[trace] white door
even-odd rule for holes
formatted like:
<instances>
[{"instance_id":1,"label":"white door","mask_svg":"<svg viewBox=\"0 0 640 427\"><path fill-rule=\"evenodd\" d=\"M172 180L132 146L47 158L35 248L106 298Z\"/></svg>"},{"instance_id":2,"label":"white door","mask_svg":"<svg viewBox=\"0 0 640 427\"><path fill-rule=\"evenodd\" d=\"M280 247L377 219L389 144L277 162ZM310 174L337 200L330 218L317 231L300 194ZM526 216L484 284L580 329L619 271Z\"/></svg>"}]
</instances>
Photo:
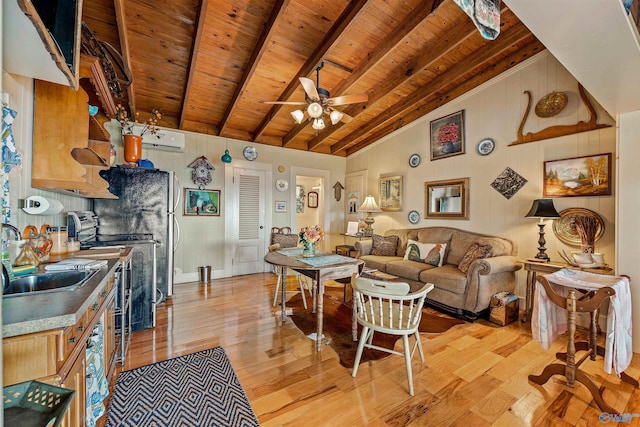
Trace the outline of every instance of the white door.
<instances>
[{"instance_id":1,"label":"white door","mask_svg":"<svg viewBox=\"0 0 640 427\"><path fill-rule=\"evenodd\" d=\"M265 212L265 172L261 170L234 168L233 185L235 199L233 216L234 229L233 262L232 276L264 272L265 238L265 223L266 219Z\"/></svg>"}]
</instances>

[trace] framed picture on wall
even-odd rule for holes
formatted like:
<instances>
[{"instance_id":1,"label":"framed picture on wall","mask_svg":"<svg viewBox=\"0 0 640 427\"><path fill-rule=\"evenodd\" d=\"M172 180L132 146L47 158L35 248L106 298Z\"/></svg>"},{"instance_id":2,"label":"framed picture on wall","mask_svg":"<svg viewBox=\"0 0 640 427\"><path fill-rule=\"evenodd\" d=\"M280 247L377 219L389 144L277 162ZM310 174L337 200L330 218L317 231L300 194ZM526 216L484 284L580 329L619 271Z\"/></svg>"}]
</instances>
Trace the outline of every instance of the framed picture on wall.
<instances>
[{"instance_id":1,"label":"framed picture on wall","mask_svg":"<svg viewBox=\"0 0 640 427\"><path fill-rule=\"evenodd\" d=\"M306 196L304 188L304 186L300 185L296 185L296 213L304 213L305 204Z\"/></svg>"},{"instance_id":2,"label":"framed picture on wall","mask_svg":"<svg viewBox=\"0 0 640 427\"><path fill-rule=\"evenodd\" d=\"M194 188L184 188L184 216L220 216L220 190L202 190Z\"/></svg>"},{"instance_id":3,"label":"framed picture on wall","mask_svg":"<svg viewBox=\"0 0 640 427\"><path fill-rule=\"evenodd\" d=\"M384 211L398 211L402 210L402 176L391 176L389 177L379 178L379 196L380 208Z\"/></svg>"},{"instance_id":4,"label":"framed picture on wall","mask_svg":"<svg viewBox=\"0 0 640 427\"><path fill-rule=\"evenodd\" d=\"M307 196L307 206L310 208L318 208L318 193L315 191L310 191Z\"/></svg>"},{"instance_id":5,"label":"framed picture on wall","mask_svg":"<svg viewBox=\"0 0 640 427\"><path fill-rule=\"evenodd\" d=\"M286 213L287 211L287 202L285 201L275 201L275 212L278 213Z\"/></svg>"},{"instance_id":6,"label":"framed picture on wall","mask_svg":"<svg viewBox=\"0 0 640 427\"><path fill-rule=\"evenodd\" d=\"M457 112L430 122L430 145L431 161L436 160L465 153L465 111L462 110Z\"/></svg>"},{"instance_id":7,"label":"framed picture on wall","mask_svg":"<svg viewBox=\"0 0 640 427\"><path fill-rule=\"evenodd\" d=\"M572 197L603 196L612 194L611 171L612 153L577 157L548 161L544 161L544 172L543 197Z\"/></svg>"}]
</instances>

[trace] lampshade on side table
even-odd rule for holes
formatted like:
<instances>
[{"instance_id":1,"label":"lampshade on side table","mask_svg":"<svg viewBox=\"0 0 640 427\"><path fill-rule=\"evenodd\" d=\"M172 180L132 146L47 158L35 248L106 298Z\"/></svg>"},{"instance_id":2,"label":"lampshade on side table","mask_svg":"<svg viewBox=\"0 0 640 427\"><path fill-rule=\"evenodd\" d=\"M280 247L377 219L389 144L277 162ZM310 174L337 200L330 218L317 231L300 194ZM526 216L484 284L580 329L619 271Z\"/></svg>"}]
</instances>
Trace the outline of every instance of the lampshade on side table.
<instances>
[{"instance_id":1,"label":"lampshade on side table","mask_svg":"<svg viewBox=\"0 0 640 427\"><path fill-rule=\"evenodd\" d=\"M539 218L538 228L539 226L538 252L535 257L535 258L548 263L550 259L546 253L546 249L545 247L546 241L544 237L545 234L544 229L546 223L542 222L546 219L553 219L562 218L555 208L552 199L537 199L533 201L531 209L525 216L527 218Z\"/></svg>"},{"instance_id":2,"label":"lampshade on side table","mask_svg":"<svg viewBox=\"0 0 640 427\"><path fill-rule=\"evenodd\" d=\"M371 237L373 234L372 224L373 224L375 220L371 214L373 213L382 212L376 203L372 195L368 195L365 199L363 203L359 208L359 212L364 212L368 214L364 221L366 225L365 229L363 231L363 236L367 237Z\"/></svg>"}]
</instances>

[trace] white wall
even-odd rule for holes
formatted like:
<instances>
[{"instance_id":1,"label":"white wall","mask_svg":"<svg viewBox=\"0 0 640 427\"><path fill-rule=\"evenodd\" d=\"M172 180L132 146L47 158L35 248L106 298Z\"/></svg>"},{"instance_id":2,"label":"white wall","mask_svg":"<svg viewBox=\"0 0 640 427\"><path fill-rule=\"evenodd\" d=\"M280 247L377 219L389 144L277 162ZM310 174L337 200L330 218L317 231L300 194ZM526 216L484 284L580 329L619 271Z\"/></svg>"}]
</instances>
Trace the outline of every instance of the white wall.
<instances>
[{"instance_id":1,"label":"white wall","mask_svg":"<svg viewBox=\"0 0 640 427\"><path fill-rule=\"evenodd\" d=\"M366 169L368 173L367 193L378 197L378 177L392 175L402 175L404 182L403 208L401 212L385 212L374 215L376 233L381 234L385 229L401 227L410 228L443 225L505 237L518 243L520 257L533 257L537 252L538 228L535 220L524 218L534 199L542 198L543 161L603 153L616 153L616 134L615 127L515 146L508 145L517 139L517 131L526 107L527 98L523 91L531 90L534 104L544 95L555 90L566 92L569 97L568 106L557 116L544 119L538 118L532 109L523 132L534 132L552 125L569 124L588 120L588 111L579 98L576 80L546 51L535 57L467 94L455 100L386 138L347 158L347 172ZM470 220L424 220L424 182L457 178L470 177ZM460 110L465 110L466 130L466 154L430 161L429 144L429 122ZM600 214L606 222L606 233L596 244L596 250L605 254L605 260L613 266L615 259L615 196L555 198L554 203L558 211L574 207L588 208ZM509 200L492 188L490 184L507 166L528 180L527 184ZM546 227L547 254L554 260L561 261L557 251L561 249L568 251L579 249L560 242L552 231L551 220ZM496 140L496 149L489 156L480 156L476 150L477 143L486 136ZM416 209L423 218L417 225L411 225L407 219L408 211ZM518 275L518 295L525 295L525 274L522 270ZM418 153L422 160L418 167L412 169L408 164L409 155ZM614 120L598 107L599 123L614 124Z\"/></svg>"}]
</instances>

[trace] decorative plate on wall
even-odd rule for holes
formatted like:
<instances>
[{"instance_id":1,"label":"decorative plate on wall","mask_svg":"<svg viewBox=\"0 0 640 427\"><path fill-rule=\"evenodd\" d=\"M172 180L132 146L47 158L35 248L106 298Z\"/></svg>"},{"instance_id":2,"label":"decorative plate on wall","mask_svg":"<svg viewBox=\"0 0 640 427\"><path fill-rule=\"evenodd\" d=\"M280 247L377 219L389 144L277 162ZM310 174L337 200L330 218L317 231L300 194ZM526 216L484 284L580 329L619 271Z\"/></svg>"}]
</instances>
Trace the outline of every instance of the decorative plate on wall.
<instances>
[{"instance_id":1,"label":"decorative plate on wall","mask_svg":"<svg viewBox=\"0 0 640 427\"><path fill-rule=\"evenodd\" d=\"M252 146L246 146L243 151L243 155L245 159L249 161L253 161L257 159L258 155L256 148Z\"/></svg>"},{"instance_id":2,"label":"decorative plate on wall","mask_svg":"<svg viewBox=\"0 0 640 427\"><path fill-rule=\"evenodd\" d=\"M477 146L477 150L479 154L485 156L491 153L495 148L495 141L491 138L484 138L479 142Z\"/></svg>"},{"instance_id":3,"label":"decorative plate on wall","mask_svg":"<svg viewBox=\"0 0 640 427\"><path fill-rule=\"evenodd\" d=\"M416 224L419 222L420 218L420 216L418 212L414 210L411 210L408 215L408 219L411 224Z\"/></svg>"},{"instance_id":4,"label":"decorative plate on wall","mask_svg":"<svg viewBox=\"0 0 640 427\"><path fill-rule=\"evenodd\" d=\"M568 98L564 92L560 92L554 91L544 96L540 99L536 105L535 110L536 115L543 118L551 117L559 113L567 106Z\"/></svg>"},{"instance_id":5,"label":"decorative plate on wall","mask_svg":"<svg viewBox=\"0 0 640 427\"><path fill-rule=\"evenodd\" d=\"M581 238L576 228L574 220L576 216L586 216L594 218L597 223L597 227L594 241L597 241L601 238L605 231L605 223L602 217L597 213L588 209L582 208L569 208L558 213L562 217L553 221L553 231L557 238L566 244L573 246L581 246L582 242Z\"/></svg>"},{"instance_id":6,"label":"decorative plate on wall","mask_svg":"<svg viewBox=\"0 0 640 427\"><path fill-rule=\"evenodd\" d=\"M417 154L412 154L409 159L409 165L413 168L417 167L420 163L421 159L419 155Z\"/></svg>"},{"instance_id":7,"label":"decorative plate on wall","mask_svg":"<svg viewBox=\"0 0 640 427\"><path fill-rule=\"evenodd\" d=\"M276 179L275 185L276 189L281 192L283 192L287 190L288 188L288 183L285 179L281 178L277 180Z\"/></svg>"}]
</instances>

